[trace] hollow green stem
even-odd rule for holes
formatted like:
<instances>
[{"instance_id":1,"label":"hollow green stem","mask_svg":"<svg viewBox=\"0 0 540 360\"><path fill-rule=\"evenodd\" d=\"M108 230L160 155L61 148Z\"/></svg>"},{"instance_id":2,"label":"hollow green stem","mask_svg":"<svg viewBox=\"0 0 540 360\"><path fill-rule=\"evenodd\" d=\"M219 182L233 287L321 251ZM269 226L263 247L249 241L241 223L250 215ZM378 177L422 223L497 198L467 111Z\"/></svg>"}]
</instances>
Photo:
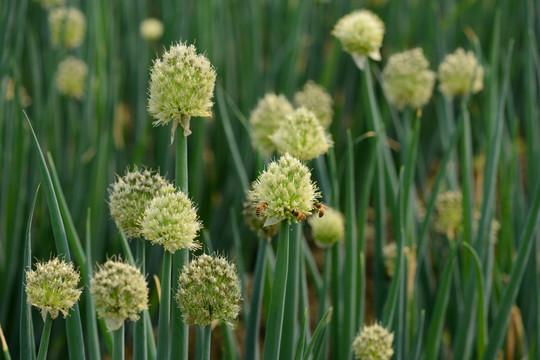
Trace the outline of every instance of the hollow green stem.
<instances>
[{"instance_id":1,"label":"hollow green stem","mask_svg":"<svg viewBox=\"0 0 540 360\"><path fill-rule=\"evenodd\" d=\"M295 342L298 332L297 312L299 293L299 276L302 242L302 237L301 223L291 225L292 230L289 242L289 259L287 279L284 318L282 326L282 332L283 334L280 358L287 359L292 359L294 356Z\"/></svg>"},{"instance_id":2,"label":"hollow green stem","mask_svg":"<svg viewBox=\"0 0 540 360\"><path fill-rule=\"evenodd\" d=\"M112 360L122 360L125 358L124 331L124 326L122 323L122 326L118 329L114 331L113 336L113 353Z\"/></svg>"},{"instance_id":3,"label":"hollow green stem","mask_svg":"<svg viewBox=\"0 0 540 360\"><path fill-rule=\"evenodd\" d=\"M53 320L49 314L47 314L45 319L45 323L42 332L39 348L37 359L38 360L44 360L46 359L48 350L50 334Z\"/></svg>"},{"instance_id":4,"label":"hollow green stem","mask_svg":"<svg viewBox=\"0 0 540 360\"><path fill-rule=\"evenodd\" d=\"M266 341L264 347L264 359L279 359L282 335L282 328L285 306L286 290L289 262L289 224L284 220L280 226L275 271L269 310L267 317L267 326Z\"/></svg>"},{"instance_id":5,"label":"hollow green stem","mask_svg":"<svg viewBox=\"0 0 540 360\"><path fill-rule=\"evenodd\" d=\"M253 282L254 286L253 293L251 298L250 311L248 315L246 337L246 359L259 359L259 341L258 343L262 300L265 268L266 266L266 256L267 250L270 245L268 241L261 239L259 242Z\"/></svg>"},{"instance_id":6,"label":"hollow green stem","mask_svg":"<svg viewBox=\"0 0 540 360\"><path fill-rule=\"evenodd\" d=\"M134 323L133 346L133 360L143 360L147 359L147 341L146 339L147 335L146 324L144 318L142 318ZM136 261L139 268L144 275L145 272L145 239L136 239Z\"/></svg>"},{"instance_id":7,"label":"hollow green stem","mask_svg":"<svg viewBox=\"0 0 540 360\"><path fill-rule=\"evenodd\" d=\"M161 284L161 294L159 311L158 330L158 340L157 359L169 359L170 317L171 284L171 275L172 255L169 251L164 251L162 263Z\"/></svg>"},{"instance_id":8,"label":"hollow green stem","mask_svg":"<svg viewBox=\"0 0 540 360\"><path fill-rule=\"evenodd\" d=\"M178 306L172 306L171 317L171 338L175 339L174 344L171 348L171 357L175 359L188 359L188 346L189 328L183 321L181 311ZM187 138L182 131L177 131L176 138L175 178L176 186L187 195L188 193L188 157ZM181 249L172 256L172 285L175 294L177 291L177 280L184 265L189 262L189 251L186 249Z\"/></svg>"},{"instance_id":9,"label":"hollow green stem","mask_svg":"<svg viewBox=\"0 0 540 360\"><path fill-rule=\"evenodd\" d=\"M200 360L208 360L210 359L211 351L211 328L210 324L205 326L201 327L198 332L198 335L201 335L202 337L201 341L199 343L201 347L200 351L198 351L199 359Z\"/></svg>"}]
</instances>

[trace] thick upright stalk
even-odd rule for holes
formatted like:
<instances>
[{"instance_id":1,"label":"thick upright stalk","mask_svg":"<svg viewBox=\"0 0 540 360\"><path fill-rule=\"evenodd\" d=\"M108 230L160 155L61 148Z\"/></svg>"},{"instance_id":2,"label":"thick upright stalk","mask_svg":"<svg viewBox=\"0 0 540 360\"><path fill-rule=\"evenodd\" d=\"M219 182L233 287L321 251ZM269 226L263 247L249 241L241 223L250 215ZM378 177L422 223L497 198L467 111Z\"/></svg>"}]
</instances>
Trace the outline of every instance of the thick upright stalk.
<instances>
[{"instance_id":1,"label":"thick upright stalk","mask_svg":"<svg viewBox=\"0 0 540 360\"><path fill-rule=\"evenodd\" d=\"M176 359L188 359L188 350L189 344L188 340L189 332L188 326L184 323L181 312L178 306L173 306L171 313L171 338L175 340L171 349L171 358ZM177 188L188 195L188 159L187 138L182 131L177 131L176 138L175 180ZM183 266L189 262L189 251L186 249L182 249L173 254L172 267L172 284L175 294L177 289L179 275Z\"/></svg>"},{"instance_id":2,"label":"thick upright stalk","mask_svg":"<svg viewBox=\"0 0 540 360\"><path fill-rule=\"evenodd\" d=\"M143 317L134 323L133 346L133 360L143 360L147 359L147 330L145 321ZM141 273L145 274L145 243L144 239L136 239L136 262L138 266L141 271Z\"/></svg>"},{"instance_id":3,"label":"thick upright stalk","mask_svg":"<svg viewBox=\"0 0 540 360\"><path fill-rule=\"evenodd\" d=\"M289 241L289 259L286 289L286 293L284 317L282 328L282 333L288 336L283 336L281 349L280 358L285 359L291 359L294 357L295 343L298 333L298 325L297 316L298 312L299 285L300 259L304 258L300 254L302 249L301 224L292 224L292 234Z\"/></svg>"},{"instance_id":4,"label":"thick upright stalk","mask_svg":"<svg viewBox=\"0 0 540 360\"><path fill-rule=\"evenodd\" d=\"M113 353L112 360L123 360L125 357L124 333L124 325L122 325L119 329L115 330L113 334Z\"/></svg>"},{"instance_id":5,"label":"thick upright stalk","mask_svg":"<svg viewBox=\"0 0 540 360\"><path fill-rule=\"evenodd\" d=\"M201 327L197 334L202 336L202 338L199 344L200 344L201 348L198 352L198 354L199 360L208 360L210 359L211 351L211 327L212 326L208 325L207 326Z\"/></svg>"},{"instance_id":6,"label":"thick upright stalk","mask_svg":"<svg viewBox=\"0 0 540 360\"><path fill-rule=\"evenodd\" d=\"M47 313L44 326L42 332L39 349L38 353L37 360L45 360L47 356L49 341L52 324L52 320L51 316Z\"/></svg>"},{"instance_id":7,"label":"thick upright stalk","mask_svg":"<svg viewBox=\"0 0 540 360\"><path fill-rule=\"evenodd\" d=\"M287 222L283 221L280 226L275 272L269 310L267 317L267 326L266 341L264 347L264 359L279 359L282 335L282 327L285 307L286 287L289 263L289 226Z\"/></svg>"},{"instance_id":8,"label":"thick upright stalk","mask_svg":"<svg viewBox=\"0 0 540 360\"><path fill-rule=\"evenodd\" d=\"M355 197L354 178L354 162L352 141L350 131L348 131L347 136L346 178L346 186L345 190L346 196L345 212L346 218L345 241L345 253L343 273L342 277L344 282L343 293L343 332L342 341L340 345L341 358L345 359L350 357L351 345L356 328L356 308L357 302L355 289L357 285L358 274L357 259L358 256L356 232Z\"/></svg>"},{"instance_id":9,"label":"thick upright stalk","mask_svg":"<svg viewBox=\"0 0 540 360\"><path fill-rule=\"evenodd\" d=\"M247 322L246 341L246 359L258 360L260 356L259 351L259 330L261 311L265 269L266 265L266 256L267 248L271 245L265 240L260 240L257 256L253 281L253 289Z\"/></svg>"},{"instance_id":10,"label":"thick upright stalk","mask_svg":"<svg viewBox=\"0 0 540 360\"><path fill-rule=\"evenodd\" d=\"M169 251L164 251L162 263L161 284L161 294L159 311L158 330L158 341L157 358L165 360L169 358L170 351L169 338L171 337L170 330L170 317L171 283L171 275L172 255Z\"/></svg>"}]
</instances>

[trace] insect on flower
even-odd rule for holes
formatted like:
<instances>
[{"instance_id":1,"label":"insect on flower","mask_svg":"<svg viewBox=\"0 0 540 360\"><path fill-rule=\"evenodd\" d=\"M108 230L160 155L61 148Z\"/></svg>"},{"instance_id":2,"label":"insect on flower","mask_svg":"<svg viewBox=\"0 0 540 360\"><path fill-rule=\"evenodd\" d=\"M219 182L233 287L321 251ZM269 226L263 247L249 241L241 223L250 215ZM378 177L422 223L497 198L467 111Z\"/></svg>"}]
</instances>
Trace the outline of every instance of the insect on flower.
<instances>
[{"instance_id":1,"label":"insect on flower","mask_svg":"<svg viewBox=\"0 0 540 360\"><path fill-rule=\"evenodd\" d=\"M325 205L319 202L314 204L314 208L317 210L318 214L319 217L323 217L325 214L325 209L326 209Z\"/></svg>"},{"instance_id":2,"label":"insect on flower","mask_svg":"<svg viewBox=\"0 0 540 360\"><path fill-rule=\"evenodd\" d=\"M255 209L255 212L258 217L262 216L264 212L267 208L268 207L268 203L266 202L261 202L259 203L258 203Z\"/></svg>"},{"instance_id":3,"label":"insect on flower","mask_svg":"<svg viewBox=\"0 0 540 360\"><path fill-rule=\"evenodd\" d=\"M298 210L294 209L291 212L294 217L295 217L297 221L301 222L306 220L306 214Z\"/></svg>"}]
</instances>

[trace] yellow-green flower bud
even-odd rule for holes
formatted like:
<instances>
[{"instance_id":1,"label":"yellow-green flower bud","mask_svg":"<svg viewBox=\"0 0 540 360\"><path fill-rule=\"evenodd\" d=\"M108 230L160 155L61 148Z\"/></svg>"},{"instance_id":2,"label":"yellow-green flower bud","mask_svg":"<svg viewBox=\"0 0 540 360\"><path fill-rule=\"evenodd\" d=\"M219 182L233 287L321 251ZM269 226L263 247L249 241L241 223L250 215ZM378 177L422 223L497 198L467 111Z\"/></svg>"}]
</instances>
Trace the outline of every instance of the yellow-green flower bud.
<instances>
[{"instance_id":1,"label":"yellow-green flower bud","mask_svg":"<svg viewBox=\"0 0 540 360\"><path fill-rule=\"evenodd\" d=\"M147 18L141 22L140 27L140 33L142 38L148 41L155 41L159 40L162 36L164 31L163 25L161 21L155 18Z\"/></svg>"},{"instance_id":2,"label":"yellow-green flower bud","mask_svg":"<svg viewBox=\"0 0 540 360\"><path fill-rule=\"evenodd\" d=\"M260 215L264 220L264 226L274 225L283 220L294 221L303 221L311 214L320 195L317 186L311 179L311 174L309 169L301 162L289 154L285 154L276 161L270 163L265 171L259 175L258 179L254 183L249 197L261 208Z\"/></svg>"},{"instance_id":3,"label":"yellow-green flower bud","mask_svg":"<svg viewBox=\"0 0 540 360\"><path fill-rule=\"evenodd\" d=\"M165 125L172 121L174 129L177 124L181 124L185 135L190 135L189 121L190 117L208 117L212 116L213 94L216 77L215 69L206 57L196 52L196 48L192 45L187 45L183 43L179 43L172 46L164 53L162 57L155 60L152 67L150 77L150 93L148 107L150 114L155 118L154 125Z\"/></svg>"},{"instance_id":4,"label":"yellow-green flower bud","mask_svg":"<svg viewBox=\"0 0 540 360\"><path fill-rule=\"evenodd\" d=\"M40 309L44 320L48 313L54 320L60 312L65 318L70 310L77 302L81 293L81 289L77 287L80 279L79 273L75 269L72 263L66 262L58 258L55 258L46 262L36 264L35 270L30 270L26 271L26 287L25 287L28 303Z\"/></svg>"},{"instance_id":5,"label":"yellow-green flower bud","mask_svg":"<svg viewBox=\"0 0 540 360\"><path fill-rule=\"evenodd\" d=\"M275 146L270 138L279 127L282 122L284 122L287 115L293 112L293 107L285 97L281 95L277 95L272 93L268 93L263 98L259 100L256 107L251 113L250 118L252 141L254 147L262 154L268 156L275 150Z\"/></svg>"},{"instance_id":6,"label":"yellow-green flower bud","mask_svg":"<svg viewBox=\"0 0 540 360\"><path fill-rule=\"evenodd\" d=\"M289 114L277 130L271 137L278 153L283 154L288 153L297 158L304 161L311 160L327 152L332 144L330 137L325 131L314 114L310 111L302 107Z\"/></svg>"},{"instance_id":7,"label":"yellow-green flower bud","mask_svg":"<svg viewBox=\"0 0 540 360\"><path fill-rule=\"evenodd\" d=\"M378 16L367 10L357 10L341 18L334 27L332 33L341 43L345 51L351 54L357 65L361 69L365 67L366 56L378 62L381 58L380 53L385 30L384 24Z\"/></svg>"},{"instance_id":8,"label":"yellow-green flower bud","mask_svg":"<svg viewBox=\"0 0 540 360\"><path fill-rule=\"evenodd\" d=\"M240 308L239 304L241 300L240 286L235 266L231 264L224 258L202 255L184 268L179 277L178 290L176 297L177 302L187 323L205 326L210 325L215 321L230 323L237 318Z\"/></svg>"},{"instance_id":9,"label":"yellow-green flower bud","mask_svg":"<svg viewBox=\"0 0 540 360\"><path fill-rule=\"evenodd\" d=\"M143 236L153 244L163 246L165 250L173 253L180 249L198 249L200 246L195 239L201 227L196 210L190 199L182 192L178 191L158 196L151 200L146 209L141 224L142 232Z\"/></svg>"},{"instance_id":10,"label":"yellow-green flower bud","mask_svg":"<svg viewBox=\"0 0 540 360\"><path fill-rule=\"evenodd\" d=\"M344 238L344 217L339 211L325 206L324 213L316 214L308 219L311 228L313 237L316 243L322 246L330 246Z\"/></svg>"},{"instance_id":11,"label":"yellow-green flower bud","mask_svg":"<svg viewBox=\"0 0 540 360\"><path fill-rule=\"evenodd\" d=\"M175 190L174 186L158 174L145 169L145 170L128 171L124 176L118 177L115 183L110 186L109 195L109 205L111 214L119 229L129 238L133 238L142 236L141 223L145 210L150 201L155 197L169 193L173 193Z\"/></svg>"},{"instance_id":12,"label":"yellow-green flower bud","mask_svg":"<svg viewBox=\"0 0 540 360\"><path fill-rule=\"evenodd\" d=\"M435 75L433 71L429 70L429 62L425 57L421 48L416 48L395 54L390 57L383 71L383 86L390 102L399 109L409 106L415 109L423 107L431 98L435 79Z\"/></svg>"},{"instance_id":13,"label":"yellow-green flower bud","mask_svg":"<svg viewBox=\"0 0 540 360\"><path fill-rule=\"evenodd\" d=\"M484 72L482 66L480 65L473 52L469 51L465 52L462 48L458 48L455 52L446 56L440 65L438 71L438 75L440 83L439 88L442 93L450 97L465 95L469 93L477 93L483 89L483 78Z\"/></svg>"},{"instance_id":14,"label":"yellow-green flower bud","mask_svg":"<svg viewBox=\"0 0 540 360\"><path fill-rule=\"evenodd\" d=\"M320 123L325 129L329 127L332 121L333 115L333 102L332 98L323 87L317 84L312 81L308 81L304 86L302 90L297 92L294 96L294 102L297 107L303 107L313 112L316 116Z\"/></svg>"},{"instance_id":15,"label":"yellow-green flower bud","mask_svg":"<svg viewBox=\"0 0 540 360\"><path fill-rule=\"evenodd\" d=\"M55 79L55 83L59 93L80 100L84 96L85 90L85 85L87 73L88 71L86 63L81 60L71 56L70 56L59 63Z\"/></svg>"},{"instance_id":16,"label":"yellow-green flower bud","mask_svg":"<svg viewBox=\"0 0 540 360\"><path fill-rule=\"evenodd\" d=\"M84 39L86 30L86 20L84 14L79 9L72 7L62 7L51 10L49 16L49 22L51 38L51 41L54 46L61 46L68 49L78 48L82 43Z\"/></svg>"},{"instance_id":17,"label":"yellow-green flower bud","mask_svg":"<svg viewBox=\"0 0 540 360\"><path fill-rule=\"evenodd\" d=\"M437 232L444 234L452 241L462 229L462 218L463 220L462 211L463 213L462 204L462 193L459 191L449 191L438 194L435 206L435 220L434 224Z\"/></svg>"},{"instance_id":18,"label":"yellow-green flower bud","mask_svg":"<svg viewBox=\"0 0 540 360\"><path fill-rule=\"evenodd\" d=\"M248 191L246 199L244 203L243 213L245 222L252 231L256 233L258 237L269 240L278 233L280 227L276 224L268 226L264 226L265 219L262 215L265 210L265 205L257 202L252 199L252 193Z\"/></svg>"},{"instance_id":19,"label":"yellow-green flower bud","mask_svg":"<svg viewBox=\"0 0 540 360\"><path fill-rule=\"evenodd\" d=\"M393 334L383 327L377 324L374 324L369 326L363 326L360 332L354 340L352 345L354 353L356 359L365 360L390 360L393 354Z\"/></svg>"},{"instance_id":20,"label":"yellow-green flower bud","mask_svg":"<svg viewBox=\"0 0 540 360\"><path fill-rule=\"evenodd\" d=\"M145 278L137 268L121 261L109 260L101 265L91 281L91 286L90 290L93 297L98 315L100 318L104 319L108 329L112 331L119 329L127 319L134 321L139 320L139 314L148 308L148 290Z\"/></svg>"},{"instance_id":21,"label":"yellow-green flower bud","mask_svg":"<svg viewBox=\"0 0 540 360\"><path fill-rule=\"evenodd\" d=\"M10 77L8 77L3 80L7 81L4 99L9 102L14 100L16 92L15 91L17 87L18 93L18 99L22 107L28 107L32 101L25 87L21 84L15 84L15 81Z\"/></svg>"}]
</instances>

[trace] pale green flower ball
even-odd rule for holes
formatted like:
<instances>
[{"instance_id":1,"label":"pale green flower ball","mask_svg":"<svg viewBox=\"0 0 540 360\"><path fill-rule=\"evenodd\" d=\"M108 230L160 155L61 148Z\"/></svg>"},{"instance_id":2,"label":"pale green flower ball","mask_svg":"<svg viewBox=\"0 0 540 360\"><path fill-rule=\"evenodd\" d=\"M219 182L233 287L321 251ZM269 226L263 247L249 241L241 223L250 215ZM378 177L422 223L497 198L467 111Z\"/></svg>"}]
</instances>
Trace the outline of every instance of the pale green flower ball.
<instances>
[{"instance_id":1,"label":"pale green flower ball","mask_svg":"<svg viewBox=\"0 0 540 360\"><path fill-rule=\"evenodd\" d=\"M436 231L445 235L451 240L455 238L462 228L463 211L462 204L462 193L459 191L448 191L438 194L435 205L435 219L434 223Z\"/></svg>"},{"instance_id":2,"label":"pale green flower ball","mask_svg":"<svg viewBox=\"0 0 540 360\"><path fill-rule=\"evenodd\" d=\"M97 313L100 318L104 319L108 329L112 331L119 329L127 319L134 321L138 320L141 312L148 308L148 290L145 278L137 268L121 261L109 260L101 265L91 281L91 285L90 290L94 300Z\"/></svg>"},{"instance_id":3,"label":"pale green flower ball","mask_svg":"<svg viewBox=\"0 0 540 360\"><path fill-rule=\"evenodd\" d=\"M320 123L325 129L329 127L332 121L333 115L333 101L331 97L322 86L319 85L312 81L308 81L304 86L302 90L297 92L294 96L294 102L297 107L303 107L313 112L316 116Z\"/></svg>"},{"instance_id":4,"label":"pale green flower ball","mask_svg":"<svg viewBox=\"0 0 540 360\"><path fill-rule=\"evenodd\" d=\"M315 204L320 196L317 186L311 179L311 174L309 169L299 160L288 154L285 154L276 161L270 163L265 171L259 175L258 179L254 183L250 195L250 199L261 207L260 216L264 218L264 226L270 226L278 223L283 220L302 222L314 211Z\"/></svg>"},{"instance_id":5,"label":"pale green flower ball","mask_svg":"<svg viewBox=\"0 0 540 360\"><path fill-rule=\"evenodd\" d=\"M40 309L44 320L48 313L54 320L60 312L65 318L70 310L77 302L81 293L81 289L77 287L80 279L79 273L75 269L72 263L65 262L57 257L46 262L36 264L35 270L30 270L26 271L26 287L25 287L28 303Z\"/></svg>"},{"instance_id":6,"label":"pale green flower ball","mask_svg":"<svg viewBox=\"0 0 540 360\"><path fill-rule=\"evenodd\" d=\"M54 46L61 46L67 49L73 49L79 47L82 43L84 39L86 31L86 20L84 14L78 9L74 7L60 7L51 10L48 17L50 27L51 41Z\"/></svg>"},{"instance_id":7,"label":"pale green flower ball","mask_svg":"<svg viewBox=\"0 0 540 360\"><path fill-rule=\"evenodd\" d=\"M172 121L174 125L179 124L183 127L185 136L190 134L189 121L190 117L210 117L212 113L214 87L216 78L216 70L205 56L198 54L194 46L179 43L172 46L164 53L162 57L155 60L152 67L150 77L150 93L148 107L149 113L155 118L154 125L165 125Z\"/></svg>"},{"instance_id":8,"label":"pale green flower ball","mask_svg":"<svg viewBox=\"0 0 540 360\"><path fill-rule=\"evenodd\" d=\"M109 205L111 214L119 229L129 238L134 238L142 236L141 223L146 207L154 197L174 192L175 188L165 179L157 173L145 169L141 170L128 171L124 176L117 178L116 182L111 185L109 191Z\"/></svg>"},{"instance_id":9,"label":"pale green flower ball","mask_svg":"<svg viewBox=\"0 0 540 360\"><path fill-rule=\"evenodd\" d=\"M440 65L438 71L438 75L440 83L439 88L442 93L450 97L465 95L469 93L477 93L483 89L483 81L484 71L482 67L479 63L473 52L469 51L465 52L462 48L458 48L455 52L446 56Z\"/></svg>"},{"instance_id":10,"label":"pale green flower ball","mask_svg":"<svg viewBox=\"0 0 540 360\"><path fill-rule=\"evenodd\" d=\"M299 108L287 116L285 120L271 137L271 139L275 146L278 153L283 154L288 153L297 158L304 161L311 160L327 152L332 145L330 137L325 130L320 124L314 113L304 108Z\"/></svg>"},{"instance_id":11,"label":"pale green flower ball","mask_svg":"<svg viewBox=\"0 0 540 360\"><path fill-rule=\"evenodd\" d=\"M332 33L341 43L345 51L352 55L359 68L363 69L367 57L377 61L381 60L380 52L385 30L384 24L378 16L367 10L357 10L341 18L334 27Z\"/></svg>"},{"instance_id":12,"label":"pale green flower ball","mask_svg":"<svg viewBox=\"0 0 540 360\"><path fill-rule=\"evenodd\" d=\"M354 353L356 359L365 360L387 360L391 359L393 352L392 343L393 345L393 334L383 327L377 324L374 324L369 326L364 326L354 340L352 345Z\"/></svg>"},{"instance_id":13,"label":"pale green flower ball","mask_svg":"<svg viewBox=\"0 0 540 360\"><path fill-rule=\"evenodd\" d=\"M330 246L344 238L345 227L344 224L344 218L341 212L327 206L324 210L324 215L320 216L316 214L310 217L308 221L311 227L313 237L316 242L317 243L322 246Z\"/></svg>"},{"instance_id":14,"label":"pale green flower ball","mask_svg":"<svg viewBox=\"0 0 540 360\"><path fill-rule=\"evenodd\" d=\"M141 224L142 232L143 236L153 244L163 246L165 250L173 253L180 249L196 249L201 246L194 240L202 226L199 220L194 206L189 198L182 192L178 191L158 196L151 200L146 209Z\"/></svg>"},{"instance_id":15,"label":"pale green flower ball","mask_svg":"<svg viewBox=\"0 0 540 360\"><path fill-rule=\"evenodd\" d=\"M141 22L140 27L140 33L142 38L148 41L156 41L160 39L163 35L164 29L163 25L161 21L155 18L147 18Z\"/></svg>"},{"instance_id":16,"label":"pale green flower ball","mask_svg":"<svg viewBox=\"0 0 540 360\"><path fill-rule=\"evenodd\" d=\"M55 82L58 92L64 95L79 100L84 96L85 92L86 77L88 72L87 66L85 62L72 56L70 56L59 63L55 78Z\"/></svg>"},{"instance_id":17,"label":"pale green flower ball","mask_svg":"<svg viewBox=\"0 0 540 360\"><path fill-rule=\"evenodd\" d=\"M241 295L239 281L235 266L229 263L226 259L203 254L184 268L179 277L178 284L178 291L176 295L176 299L187 324L207 326L216 321L230 323L237 318L240 308Z\"/></svg>"},{"instance_id":18,"label":"pale green flower ball","mask_svg":"<svg viewBox=\"0 0 540 360\"><path fill-rule=\"evenodd\" d=\"M249 121L250 121L253 146L262 154L268 156L275 150L275 146L270 138L279 127L281 123L285 121L286 116L294 111L293 107L283 95L277 95L272 93L268 93L263 98L259 100L255 108L251 113Z\"/></svg>"},{"instance_id":19,"label":"pale green flower ball","mask_svg":"<svg viewBox=\"0 0 540 360\"><path fill-rule=\"evenodd\" d=\"M421 48L416 48L395 54L390 57L383 71L383 86L390 102L400 110L407 106L415 109L423 107L431 99L435 77L435 73L429 69L429 62L425 57Z\"/></svg>"},{"instance_id":20,"label":"pale green flower ball","mask_svg":"<svg viewBox=\"0 0 540 360\"><path fill-rule=\"evenodd\" d=\"M269 240L278 233L280 225L276 224L268 226L264 226L265 220L264 216L262 216L265 210L265 205L257 202L253 200L252 192L247 191L246 199L244 203L243 212L245 222L250 229L260 238L264 239Z\"/></svg>"}]
</instances>

